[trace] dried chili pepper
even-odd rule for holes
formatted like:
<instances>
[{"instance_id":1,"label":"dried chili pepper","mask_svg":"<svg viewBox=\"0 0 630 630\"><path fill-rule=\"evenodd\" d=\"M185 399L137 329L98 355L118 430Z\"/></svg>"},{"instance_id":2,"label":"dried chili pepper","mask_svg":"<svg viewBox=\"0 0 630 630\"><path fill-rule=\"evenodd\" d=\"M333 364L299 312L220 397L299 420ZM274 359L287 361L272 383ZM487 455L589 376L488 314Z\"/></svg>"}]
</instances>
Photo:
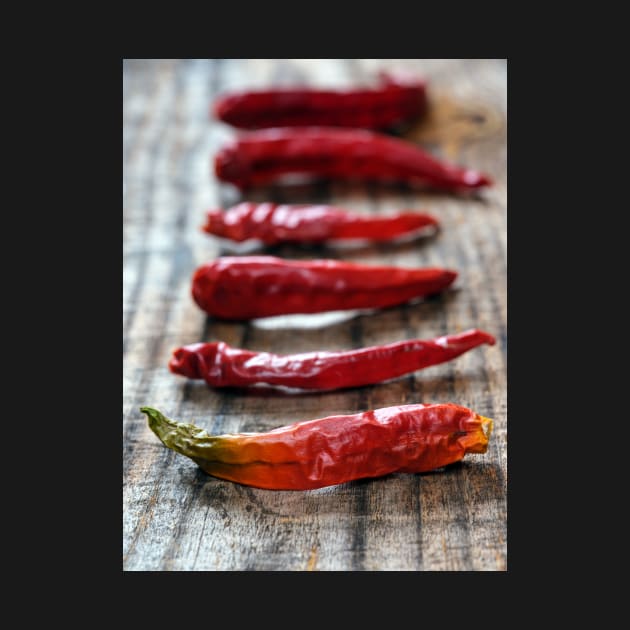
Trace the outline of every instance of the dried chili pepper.
<instances>
[{"instance_id":1,"label":"dried chili pepper","mask_svg":"<svg viewBox=\"0 0 630 630\"><path fill-rule=\"evenodd\" d=\"M223 342L197 343L175 349L169 364L171 372L194 379L204 379L211 387L244 387L262 383L295 388L327 390L347 388L377 383L433 365L449 361L474 348L484 344L495 345L495 338L486 332L474 329L452 335L446 335L430 340L406 340L385 345L338 352L315 352L287 355L280 355L234 348Z\"/></svg>"},{"instance_id":2,"label":"dried chili pepper","mask_svg":"<svg viewBox=\"0 0 630 630\"><path fill-rule=\"evenodd\" d=\"M427 214L408 212L399 212L381 216L368 216L325 205L281 205L270 203L261 204L244 202L226 210L216 209L207 211L206 222L202 229L210 234L240 242L255 238L266 245L274 245L285 242L315 243L339 239L366 239L383 242L414 233L430 226L436 228L439 224L437 219Z\"/></svg>"},{"instance_id":3,"label":"dried chili pepper","mask_svg":"<svg viewBox=\"0 0 630 630\"><path fill-rule=\"evenodd\" d=\"M425 112L427 105L426 82L415 78L404 78L399 75L381 73L381 86L374 89L341 89L295 88L291 89L281 88L256 91L242 91L224 95L214 103L213 112L215 117L235 127L245 129L255 129L272 127L321 125L376 129L387 128L417 118Z\"/></svg>"},{"instance_id":4,"label":"dried chili pepper","mask_svg":"<svg viewBox=\"0 0 630 630\"><path fill-rule=\"evenodd\" d=\"M141 411L147 415L149 426L165 446L192 459L206 472L215 477L259 488L281 490L307 490L338 484L362 478L378 477L396 472L413 473L430 471L460 460L468 453L486 453L493 422L465 407L449 404L417 404L389 407L351 415L340 415L296 423L263 433L211 435L195 425L174 422L153 408L142 407Z\"/></svg>"},{"instance_id":5,"label":"dried chili pepper","mask_svg":"<svg viewBox=\"0 0 630 630\"><path fill-rule=\"evenodd\" d=\"M419 184L454 191L474 189L492 183L488 177L478 172L441 162L414 144L400 139L364 130L327 127L286 127L251 132L235 139L222 148L215 157L215 173L220 180L231 183L242 189L273 183L289 175L299 175L346 180L367 180L381 182L404 182L414 185Z\"/></svg>"},{"instance_id":6,"label":"dried chili pepper","mask_svg":"<svg viewBox=\"0 0 630 630\"><path fill-rule=\"evenodd\" d=\"M379 308L397 305L416 298L439 293L452 283L458 275L455 271L438 268L411 269L387 266L375 266L324 259L318 260L287 260L270 256L228 256L219 258L198 268L194 274L192 282L192 295L198 306L209 314L220 318L240 320L295 313L315 313L327 311Z\"/></svg>"}]
</instances>

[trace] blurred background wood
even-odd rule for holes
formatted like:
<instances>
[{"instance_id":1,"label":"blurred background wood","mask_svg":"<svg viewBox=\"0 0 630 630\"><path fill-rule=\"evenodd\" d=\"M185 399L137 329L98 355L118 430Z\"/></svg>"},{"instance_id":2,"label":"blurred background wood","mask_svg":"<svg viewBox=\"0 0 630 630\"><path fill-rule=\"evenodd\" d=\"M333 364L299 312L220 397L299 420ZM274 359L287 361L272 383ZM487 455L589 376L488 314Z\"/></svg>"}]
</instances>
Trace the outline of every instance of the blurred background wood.
<instances>
[{"instance_id":1,"label":"blurred background wood","mask_svg":"<svg viewBox=\"0 0 630 630\"><path fill-rule=\"evenodd\" d=\"M125 60L123 64L124 159L123 386L123 570L506 570L507 511L506 374L507 347L506 116L506 60L228 60ZM216 96L232 89L282 85L347 86L374 83L378 70L402 68L429 79L430 114L403 134L438 156L489 173L496 185L477 196L464 198L397 187L333 183L270 188L245 197L215 179L210 165L217 148L236 131L210 118L209 109ZM190 298L190 278L197 265L228 252L225 244L200 232L206 207L226 207L243 200L293 203L325 202L367 213L407 208L429 211L439 218L444 229L436 236L404 245L347 249L275 247L266 252L289 258L341 258L364 263L448 267L460 271L455 289L436 299L358 316L298 316L241 323L218 322L206 317ZM163 447L149 429L138 407L149 404L177 420L192 421L212 432L264 431L296 421L399 404L449 401L464 405L496 421L488 452L429 475L398 474L305 492L281 492L253 489L208 477L189 460ZM213 391L205 385L170 374L166 365L175 346L219 339L238 347L282 353L353 348L411 338L423 338L480 327L497 336L497 346L479 348L453 361L386 383L348 391L291 395L274 392Z\"/></svg>"}]
</instances>

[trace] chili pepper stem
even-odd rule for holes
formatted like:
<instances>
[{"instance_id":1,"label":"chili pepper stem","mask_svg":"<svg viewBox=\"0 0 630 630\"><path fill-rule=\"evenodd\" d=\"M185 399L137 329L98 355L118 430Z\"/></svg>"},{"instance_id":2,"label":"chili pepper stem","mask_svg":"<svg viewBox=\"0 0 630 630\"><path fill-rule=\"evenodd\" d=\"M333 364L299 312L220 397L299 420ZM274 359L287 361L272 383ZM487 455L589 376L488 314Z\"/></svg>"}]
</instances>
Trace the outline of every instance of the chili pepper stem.
<instances>
[{"instance_id":1,"label":"chili pepper stem","mask_svg":"<svg viewBox=\"0 0 630 630\"><path fill-rule=\"evenodd\" d=\"M148 407L141 407L140 411L147 415L149 427L166 447L170 448L183 455L193 458L201 456L204 451L207 457L207 448L213 447L217 439L212 437L204 430L195 425L172 421L156 409Z\"/></svg>"}]
</instances>

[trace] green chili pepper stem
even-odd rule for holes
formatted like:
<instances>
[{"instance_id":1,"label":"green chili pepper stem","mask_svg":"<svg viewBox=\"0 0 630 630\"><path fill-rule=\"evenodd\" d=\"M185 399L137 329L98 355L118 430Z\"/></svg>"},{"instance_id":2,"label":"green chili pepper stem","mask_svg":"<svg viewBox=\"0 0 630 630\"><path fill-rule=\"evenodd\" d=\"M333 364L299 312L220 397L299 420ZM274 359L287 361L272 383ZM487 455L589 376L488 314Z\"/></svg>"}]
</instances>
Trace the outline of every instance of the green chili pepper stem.
<instances>
[{"instance_id":1,"label":"green chili pepper stem","mask_svg":"<svg viewBox=\"0 0 630 630\"><path fill-rule=\"evenodd\" d=\"M218 438L209 435L206 431L193 424L180 423L171 420L154 408L146 407L141 407L140 412L147 414L149 427L166 447L170 448L183 455L193 458L207 456L208 450L214 448Z\"/></svg>"}]
</instances>

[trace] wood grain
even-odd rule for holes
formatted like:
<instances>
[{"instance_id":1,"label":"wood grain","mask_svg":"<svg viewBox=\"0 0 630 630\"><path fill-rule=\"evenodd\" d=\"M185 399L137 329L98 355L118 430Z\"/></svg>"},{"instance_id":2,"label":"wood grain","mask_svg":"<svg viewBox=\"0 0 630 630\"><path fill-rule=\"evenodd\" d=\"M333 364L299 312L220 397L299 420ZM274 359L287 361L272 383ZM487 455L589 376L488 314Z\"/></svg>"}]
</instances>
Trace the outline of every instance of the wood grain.
<instances>
[{"instance_id":1,"label":"wood grain","mask_svg":"<svg viewBox=\"0 0 630 630\"><path fill-rule=\"evenodd\" d=\"M506 60L125 60L123 66L124 157L123 384L123 569L128 571L163 570L348 570L507 570L507 419ZM340 86L371 82L379 70L403 67L430 79L431 110L427 118L404 133L439 156L490 173L496 184L480 195L462 198L392 186L326 183L259 190L246 199L292 203L325 202L372 214L403 208L425 209L439 217L444 228L437 236L397 247L384 245L350 250L277 246L266 251L289 258L333 257L368 263L453 267L460 273L455 289L438 298L369 314L279 317L242 324L207 319L190 298L190 277L198 264L230 251L199 230L205 207L227 207L243 199L235 189L218 183L211 171L211 157L234 130L209 118L209 106L217 95L230 89L299 83ZM163 447L148 428L139 407L148 404L179 420L192 421L212 432L262 431L295 421L404 403L453 401L496 421L488 452L429 475L398 474L305 492L278 492L253 489L209 477L188 460ZM379 385L340 392L297 394L211 390L204 384L172 375L166 367L172 350L182 344L221 339L235 346L281 353L354 348L409 338L425 338L479 326L497 336L497 346L479 348L452 361Z\"/></svg>"}]
</instances>

